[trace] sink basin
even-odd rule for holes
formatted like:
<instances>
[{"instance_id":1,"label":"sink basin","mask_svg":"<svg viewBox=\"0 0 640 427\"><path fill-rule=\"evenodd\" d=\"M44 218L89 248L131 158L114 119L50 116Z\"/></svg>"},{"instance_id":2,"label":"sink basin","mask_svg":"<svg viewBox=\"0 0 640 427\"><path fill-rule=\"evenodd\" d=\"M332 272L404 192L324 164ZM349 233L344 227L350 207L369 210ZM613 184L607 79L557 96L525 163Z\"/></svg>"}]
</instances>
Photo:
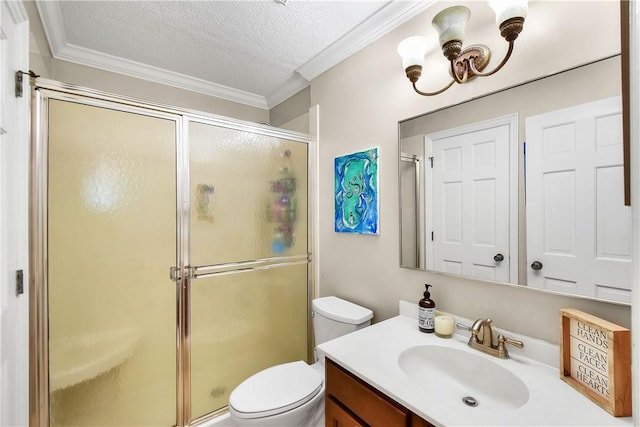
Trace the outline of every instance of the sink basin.
<instances>
[{"instance_id":1,"label":"sink basin","mask_svg":"<svg viewBox=\"0 0 640 427\"><path fill-rule=\"evenodd\" d=\"M529 390L522 380L509 370L499 364L503 360L492 361L483 355L474 353L473 351L435 345L424 345L407 348L398 357L398 362L401 369L408 377L417 382L427 391L436 394L441 399L447 399L465 407L472 406L473 401L477 402L477 407L486 410L493 410L516 409L525 404L529 398ZM466 404L462 398L466 398Z\"/></svg>"}]
</instances>

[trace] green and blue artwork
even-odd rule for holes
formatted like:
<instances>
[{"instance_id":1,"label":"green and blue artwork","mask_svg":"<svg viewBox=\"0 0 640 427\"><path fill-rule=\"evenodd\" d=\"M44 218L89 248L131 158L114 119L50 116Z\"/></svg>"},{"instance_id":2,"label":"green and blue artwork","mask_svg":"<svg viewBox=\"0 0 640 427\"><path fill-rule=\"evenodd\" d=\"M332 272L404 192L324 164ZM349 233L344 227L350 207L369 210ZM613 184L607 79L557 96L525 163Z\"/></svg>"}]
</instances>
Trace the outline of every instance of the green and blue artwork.
<instances>
[{"instance_id":1,"label":"green and blue artwork","mask_svg":"<svg viewBox=\"0 0 640 427\"><path fill-rule=\"evenodd\" d=\"M340 232L378 235L378 149L374 148L369 150L355 153L335 158L334 166L335 172L335 231Z\"/></svg>"}]
</instances>

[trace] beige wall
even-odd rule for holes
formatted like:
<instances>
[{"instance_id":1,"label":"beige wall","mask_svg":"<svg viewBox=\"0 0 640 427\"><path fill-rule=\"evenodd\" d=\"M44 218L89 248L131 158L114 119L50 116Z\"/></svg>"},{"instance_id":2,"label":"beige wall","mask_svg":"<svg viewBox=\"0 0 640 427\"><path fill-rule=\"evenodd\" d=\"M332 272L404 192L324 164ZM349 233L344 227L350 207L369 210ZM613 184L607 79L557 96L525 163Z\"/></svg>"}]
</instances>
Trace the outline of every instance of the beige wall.
<instances>
[{"instance_id":1,"label":"beige wall","mask_svg":"<svg viewBox=\"0 0 640 427\"><path fill-rule=\"evenodd\" d=\"M271 125L277 127L306 134L310 133L309 119L310 95L310 87L306 87L297 93L273 108L269 112Z\"/></svg>"},{"instance_id":2,"label":"beige wall","mask_svg":"<svg viewBox=\"0 0 640 427\"><path fill-rule=\"evenodd\" d=\"M305 134L309 134L310 130L309 122L310 118L308 111L307 113L301 115L290 121L280 125L277 127L284 129Z\"/></svg>"},{"instance_id":3,"label":"beige wall","mask_svg":"<svg viewBox=\"0 0 640 427\"><path fill-rule=\"evenodd\" d=\"M310 88L308 85L307 87L298 92L286 100L270 109L270 123L272 126L281 127L285 124L292 121L308 112L310 105Z\"/></svg>"},{"instance_id":4,"label":"beige wall","mask_svg":"<svg viewBox=\"0 0 640 427\"><path fill-rule=\"evenodd\" d=\"M397 153L398 122L471 98L611 55L619 52L619 23L617 2L532 2L524 31L516 43L512 60L497 74L462 86L458 85L437 97L421 97L414 93L402 70L395 46L403 39L414 34L429 35L431 18L440 8L426 11L314 80L311 85L311 104L320 106L319 155L319 278L321 295L337 295L374 309L376 322L396 315L399 298L417 302L427 281L434 285L432 295L439 308L470 318L493 317L495 325L553 342L558 342L558 310L563 307L574 307L626 326L630 325L630 307L550 294L517 286L503 285L399 268ZM335 233L333 229L333 163L335 156L379 146L380 236L369 236ZM484 2L468 2L472 15L467 36L468 43L484 43L495 49L494 56L499 59L506 49L492 22L491 11ZM430 55L419 86L424 90L434 90L447 83L446 65L437 46ZM610 32L595 32L591 30L597 22L600 28L611 28Z\"/></svg>"}]
</instances>

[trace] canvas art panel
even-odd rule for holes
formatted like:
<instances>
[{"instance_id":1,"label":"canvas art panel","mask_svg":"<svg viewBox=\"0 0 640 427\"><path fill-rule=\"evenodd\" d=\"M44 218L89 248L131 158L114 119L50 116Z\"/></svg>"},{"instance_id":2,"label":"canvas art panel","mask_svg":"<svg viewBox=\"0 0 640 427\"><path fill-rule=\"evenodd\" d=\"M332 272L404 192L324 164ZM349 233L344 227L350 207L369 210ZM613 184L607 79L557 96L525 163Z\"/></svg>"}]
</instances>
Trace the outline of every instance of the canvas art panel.
<instances>
[{"instance_id":1,"label":"canvas art panel","mask_svg":"<svg viewBox=\"0 0 640 427\"><path fill-rule=\"evenodd\" d=\"M335 232L378 235L378 148L373 148L368 150L354 153L335 158L334 164L335 182Z\"/></svg>"}]
</instances>

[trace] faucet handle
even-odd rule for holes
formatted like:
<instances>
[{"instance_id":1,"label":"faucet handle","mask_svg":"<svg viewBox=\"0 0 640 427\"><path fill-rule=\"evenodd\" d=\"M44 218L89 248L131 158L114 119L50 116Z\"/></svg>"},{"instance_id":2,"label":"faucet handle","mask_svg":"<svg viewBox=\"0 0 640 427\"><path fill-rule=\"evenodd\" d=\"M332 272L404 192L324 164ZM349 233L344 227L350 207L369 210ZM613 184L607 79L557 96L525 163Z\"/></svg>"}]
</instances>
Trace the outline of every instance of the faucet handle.
<instances>
[{"instance_id":1,"label":"faucet handle","mask_svg":"<svg viewBox=\"0 0 640 427\"><path fill-rule=\"evenodd\" d=\"M471 331L472 329L472 327L464 324L462 323L456 323L456 328L462 330Z\"/></svg>"},{"instance_id":2,"label":"faucet handle","mask_svg":"<svg viewBox=\"0 0 640 427\"><path fill-rule=\"evenodd\" d=\"M499 343L502 342L504 347L504 344L509 344L514 346L518 348L523 348L525 344L521 341L516 340L504 337L503 335L499 335L498 340Z\"/></svg>"},{"instance_id":3,"label":"faucet handle","mask_svg":"<svg viewBox=\"0 0 640 427\"><path fill-rule=\"evenodd\" d=\"M523 348L525 344L521 341L515 340L508 338L504 337L501 333L498 337L498 344L497 348L498 352L498 357L503 358L509 358L507 348L506 350L505 344L509 344L514 346L518 348Z\"/></svg>"}]
</instances>

